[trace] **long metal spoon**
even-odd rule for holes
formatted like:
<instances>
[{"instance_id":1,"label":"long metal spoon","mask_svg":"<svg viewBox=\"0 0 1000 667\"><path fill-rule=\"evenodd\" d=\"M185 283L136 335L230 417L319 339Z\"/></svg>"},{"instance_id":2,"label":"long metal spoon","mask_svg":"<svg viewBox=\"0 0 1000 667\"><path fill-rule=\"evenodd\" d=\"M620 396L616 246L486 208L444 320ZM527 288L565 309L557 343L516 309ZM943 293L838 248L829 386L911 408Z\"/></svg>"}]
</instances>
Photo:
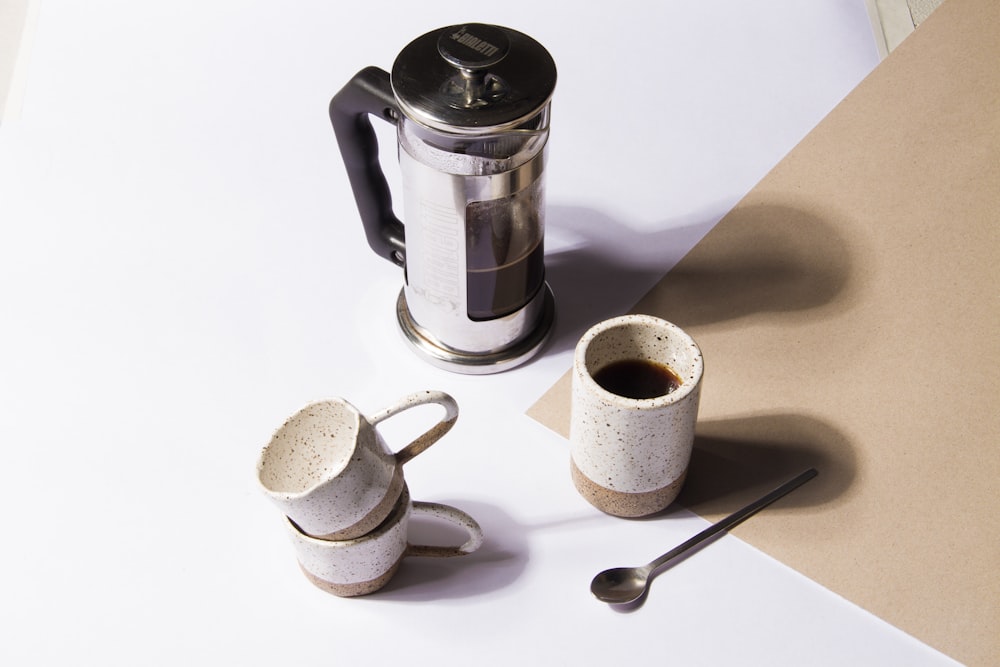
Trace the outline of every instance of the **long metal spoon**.
<instances>
[{"instance_id":1,"label":"long metal spoon","mask_svg":"<svg viewBox=\"0 0 1000 667\"><path fill-rule=\"evenodd\" d=\"M648 564L638 567L619 567L606 570L598 574L591 582L591 593L600 600L612 604L627 604L640 598L647 590L652 573L666 563L691 548L723 531L727 531L767 506L818 475L817 469L810 468L752 503L714 524Z\"/></svg>"}]
</instances>

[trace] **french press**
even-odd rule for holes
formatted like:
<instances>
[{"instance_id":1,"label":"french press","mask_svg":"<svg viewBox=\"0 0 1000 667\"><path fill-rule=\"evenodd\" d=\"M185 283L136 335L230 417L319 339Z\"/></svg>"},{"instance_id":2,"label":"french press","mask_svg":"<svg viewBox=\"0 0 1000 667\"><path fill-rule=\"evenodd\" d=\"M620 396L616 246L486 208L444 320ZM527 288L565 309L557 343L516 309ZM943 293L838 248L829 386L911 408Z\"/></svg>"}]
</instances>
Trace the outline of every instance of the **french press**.
<instances>
[{"instance_id":1,"label":"french press","mask_svg":"<svg viewBox=\"0 0 1000 667\"><path fill-rule=\"evenodd\" d=\"M551 99L557 72L549 52L531 37L511 29L485 24L466 24L437 29L414 40L398 54L390 74L376 67L363 68L330 102L330 116L370 247L378 254L404 268L404 284L397 301L397 320L406 341L433 365L459 372L482 374L506 370L531 358L545 343L554 319L554 299L544 277L544 179ZM378 159L378 146L370 115L395 124L402 181L403 222L394 215L389 189Z\"/></svg>"}]
</instances>

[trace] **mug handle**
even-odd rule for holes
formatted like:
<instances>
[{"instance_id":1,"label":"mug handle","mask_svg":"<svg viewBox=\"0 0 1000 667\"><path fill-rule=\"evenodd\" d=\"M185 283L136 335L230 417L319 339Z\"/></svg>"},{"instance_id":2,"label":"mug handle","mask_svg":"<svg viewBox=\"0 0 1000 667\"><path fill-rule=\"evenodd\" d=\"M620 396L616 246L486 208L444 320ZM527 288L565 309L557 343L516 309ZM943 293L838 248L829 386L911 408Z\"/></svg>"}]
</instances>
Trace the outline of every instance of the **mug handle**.
<instances>
[{"instance_id":1,"label":"mug handle","mask_svg":"<svg viewBox=\"0 0 1000 667\"><path fill-rule=\"evenodd\" d=\"M413 407L431 403L436 403L442 405L446 411L445 417L427 431L400 450L395 455L397 464L401 465L407 462L425 450L449 431L454 425L458 416L458 406L455 400L449 395L440 391L428 390L409 395L401 399L395 404L369 417L368 421L374 426L388 418Z\"/></svg>"},{"instance_id":2,"label":"mug handle","mask_svg":"<svg viewBox=\"0 0 1000 667\"><path fill-rule=\"evenodd\" d=\"M482 544L484 540L484 534L478 523L468 514L454 507L437 503L418 501L412 502L414 512L429 515L456 524L467 531L469 538L466 542L459 546L440 546L407 544L405 556L433 557L450 557L466 555L476 551Z\"/></svg>"}]
</instances>

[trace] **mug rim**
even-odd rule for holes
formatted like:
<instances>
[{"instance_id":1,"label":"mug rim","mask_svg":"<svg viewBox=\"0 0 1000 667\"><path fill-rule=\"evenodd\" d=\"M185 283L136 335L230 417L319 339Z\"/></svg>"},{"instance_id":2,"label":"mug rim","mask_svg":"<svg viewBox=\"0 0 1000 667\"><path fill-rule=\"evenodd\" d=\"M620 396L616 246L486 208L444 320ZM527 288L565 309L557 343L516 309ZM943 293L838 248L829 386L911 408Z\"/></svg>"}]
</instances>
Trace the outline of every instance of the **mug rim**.
<instances>
[{"instance_id":1,"label":"mug rim","mask_svg":"<svg viewBox=\"0 0 1000 667\"><path fill-rule=\"evenodd\" d=\"M674 404L689 396L700 384L704 371L704 360L702 350L692 336L679 326L662 318L648 314L634 313L617 316L604 320L593 325L581 337L574 351L574 375L585 383L587 388L609 401L637 408L654 408ZM634 324L643 324L667 330L673 336L679 337L683 343L692 347L695 352L691 369L694 373L694 377L683 379L680 387L666 394L649 398L633 398L612 392L606 389L597 382L587 367L586 356L590 344L602 334L613 329L622 329Z\"/></svg>"},{"instance_id":2,"label":"mug rim","mask_svg":"<svg viewBox=\"0 0 1000 667\"><path fill-rule=\"evenodd\" d=\"M259 454L257 462L257 478L259 483L269 495L288 501L298 500L314 492L317 487L324 485L337 478L349 465L357 446L357 436L362 430L362 423L363 415L355 406L345 399L337 397L311 401L286 418L284 422L273 432L270 438ZM299 490L276 490L264 480L265 469L272 467L269 463L273 452L272 445L293 421L298 418L309 409L326 405L338 405L346 407L349 411L353 420L351 425L355 433L355 442L350 452L339 465L328 470L311 485Z\"/></svg>"}]
</instances>

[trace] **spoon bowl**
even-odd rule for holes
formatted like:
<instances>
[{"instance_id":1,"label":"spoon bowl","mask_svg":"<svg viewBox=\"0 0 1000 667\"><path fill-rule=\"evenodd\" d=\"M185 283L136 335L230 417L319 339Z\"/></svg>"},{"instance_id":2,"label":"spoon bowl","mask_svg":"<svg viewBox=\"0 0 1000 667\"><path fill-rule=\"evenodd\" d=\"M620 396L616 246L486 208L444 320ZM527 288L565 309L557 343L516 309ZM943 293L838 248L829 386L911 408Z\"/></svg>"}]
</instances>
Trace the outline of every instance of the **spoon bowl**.
<instances>
[{"instance_id":1,"label":"spoon bowl","mask_svg":"<svg viewBox=\"0 0 1000 667\"><path fill-rule=\"evenodd\" d=\"M645 568L617 567L603 571L592 580L591 587L592 594L600 600L610 604L626 604L636 601L647 591L650 572Z\"/></svg>"}]
</instances>

